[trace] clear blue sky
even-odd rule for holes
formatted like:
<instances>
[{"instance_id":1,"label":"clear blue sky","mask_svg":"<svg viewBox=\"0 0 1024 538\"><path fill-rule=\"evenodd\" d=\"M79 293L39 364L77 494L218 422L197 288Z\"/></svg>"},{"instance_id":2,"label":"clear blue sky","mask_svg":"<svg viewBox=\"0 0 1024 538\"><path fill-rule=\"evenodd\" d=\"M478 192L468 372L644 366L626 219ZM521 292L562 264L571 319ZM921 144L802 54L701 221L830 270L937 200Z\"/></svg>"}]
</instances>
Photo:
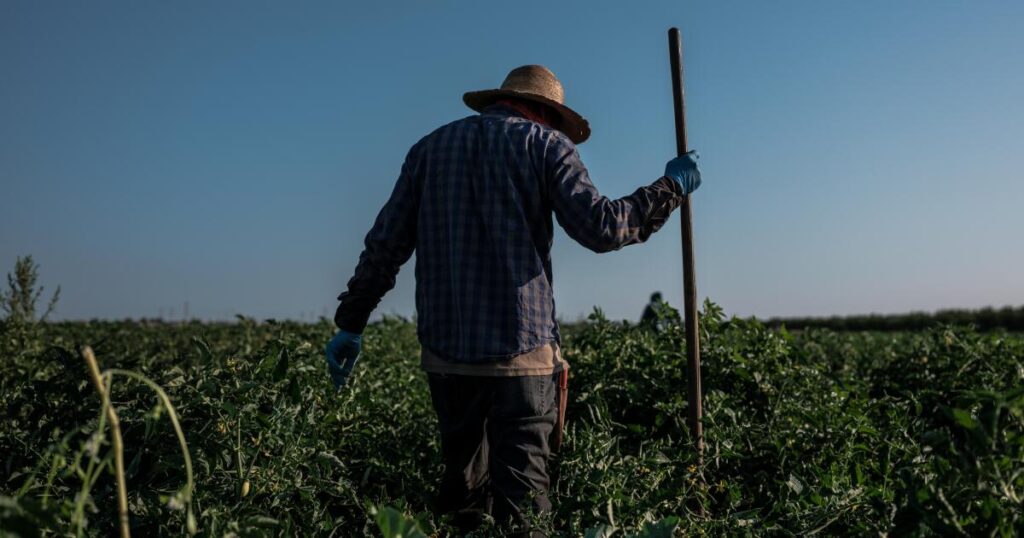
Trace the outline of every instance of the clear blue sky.
<instances>
[{"instance_id":1,"label":"clear blue sky","mask_svg":"<svg viewBox=\"0 0 1024 538\"><path fill-rule=\"evenodd\" d=\"M700 150L705 181L694 200L699 292L738 315L787 315L880 312L1024 303L1024 4L1018 1L700 2L522 2L500 5L471 2L272 2L0 2L0 270L9 271L17 255L32 253L42 265L44 283L62 285L61 318L154 316L189 301L193 316L227 319L237 312L259 317L300 318L334 311L335 297L354 270L362 238L388 194L408 146L436 127L469 113L460 100L464 91L498 86L508 69L526 63L545 63L562 79L569 104L589 118L595 133L580 149L596 184L608 196L619 197L658 177L674 151L666 30L673 24L683 28L691 145ZM592 254L557 232L554 253L556 300L563 319L574 319L599 305L614 318L636 318L653 289L680 305L681 273L678 217L647 243L607 255ZM378 311L412 314L414 281L411 261Z\"/></svg>"}]
</instances>

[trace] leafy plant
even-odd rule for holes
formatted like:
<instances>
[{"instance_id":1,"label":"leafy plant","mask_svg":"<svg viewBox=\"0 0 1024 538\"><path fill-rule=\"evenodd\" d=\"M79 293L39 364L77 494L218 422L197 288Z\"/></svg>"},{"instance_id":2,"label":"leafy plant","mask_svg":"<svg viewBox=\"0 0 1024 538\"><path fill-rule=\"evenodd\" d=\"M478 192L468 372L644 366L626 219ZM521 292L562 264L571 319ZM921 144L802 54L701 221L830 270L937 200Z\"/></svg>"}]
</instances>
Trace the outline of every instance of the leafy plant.
<instances>
[{"instance_id":1,"label":"leafy plant","mask_svg":"<svg viewBox=\"0 0 1024 538\"><path fill-rule=\"evenodd\" d=\"M15 264L14 273L7 273L8 289L0 294L0 307L6 315L6 321L13 324L32 323L45 320L53 312L59 299L60 289L59 285L51 298L45 311L37 319L37 304L44 290L42 286L37 287L39 266L34 261L31 255L23 257L18 257Z\"/></svg>"},{"instance_id":2,"label":"leafy plant","mask_svg":"<svg viewBox=\"0 0 1024 538\"><path fill-rule=\"evenodd\" d=\"M607 319L598 310L584 323L563 327L563 351L572 368L565 444L553 463L551 526L556 536L825 535L1024 535L1024 393L1024 337L952 326L902 333L773 330L755 320L726 319L718 305L706 303L701 321L706 454L699 466L688 438L684 328L670 323L659 332ZM160 385L176 406L194 469L193 499L199 534L249 536L452 535L449 519L430 512L441 464L436 423L424 374L420 372L415 324L392 317L370 326L364 336L364 358L346 391L336 394L328 381L320 350L333 331L332 325L243 320L233 324L138 322L44 323L31 345L6 348L0 357L0 405L7 419L0 431L0 528L11 534L77 534L105 537L117 529L116 490L109 447L103 439L94 395L74 349L91 342L109 370L135 372ZM168 411L143 383L118 383L113 393L123 434L132 531L139 535L177 535L187 528L186 513L170 502L181 489L184 461L176 433L158 422ZM96 453L95 480L76 520L83 473Z\"/></svg>"}]
</instances>

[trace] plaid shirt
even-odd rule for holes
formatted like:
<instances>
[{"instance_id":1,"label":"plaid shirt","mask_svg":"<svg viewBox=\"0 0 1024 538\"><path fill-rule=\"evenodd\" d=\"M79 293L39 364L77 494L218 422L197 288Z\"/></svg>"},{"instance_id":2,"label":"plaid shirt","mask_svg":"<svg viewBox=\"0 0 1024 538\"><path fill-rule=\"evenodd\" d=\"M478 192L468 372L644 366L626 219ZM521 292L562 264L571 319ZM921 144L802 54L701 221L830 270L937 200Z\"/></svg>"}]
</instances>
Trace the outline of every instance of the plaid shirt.
<instances>
[{"instance_id":1,"label":"plaid shirt","mask_svg":"<svg viewBox=\"0 0 1024 538\"><path fill-rule=\"evenodd\" d=\"M365 248L334 318L339 328L361 334L371 313L385 293L393 287L399 267L416 251L416 302L419 339L422 345L443 359L455 362L480 363L510 358L559 339L552 289L551 251L553 232L552 213L571 238L595 252L606 252L644 241L661 226L682 200L682 190L666 176L616 201L603 197L593 185L573 143L564 134L527 119L511 108L495 105L478 114L445 125L417 142L409 152L393 191L365 239Z\"/></svg>"}]
</instances>

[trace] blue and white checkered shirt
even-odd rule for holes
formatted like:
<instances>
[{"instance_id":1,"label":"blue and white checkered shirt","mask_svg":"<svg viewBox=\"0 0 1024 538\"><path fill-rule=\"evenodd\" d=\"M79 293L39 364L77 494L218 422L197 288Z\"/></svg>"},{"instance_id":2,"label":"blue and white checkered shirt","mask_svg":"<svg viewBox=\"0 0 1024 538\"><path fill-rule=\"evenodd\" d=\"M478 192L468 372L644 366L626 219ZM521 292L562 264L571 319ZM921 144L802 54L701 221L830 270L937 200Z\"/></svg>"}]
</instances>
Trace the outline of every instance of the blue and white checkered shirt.
<instances>
[{"instance_id":1,"label":"blue and white checkered shirt","mask_svg":"<svg viewBox=\"0 0 1024 538\"><path fill-rule=\"evenodd\" d=\"M365 246L347 291L341 294L335 322L342 329L361 334L371 313L385 293L393 287L399 267L416 251L416 296L418 335L421 344L439 357L453 362L482 363L510 358L559 339L552 289L551 251L553 234L552 213L571 238L595 252L605 252L643 241L660 228L682 200L682 191L673 180L663 177L625 197L613 201L601 195L591 181L574 144L563 133L522 117L515 109L496 104L483 112L445 125L422 139L410 149L392 194L365 239Z\"/></svg>"}]
</instances>

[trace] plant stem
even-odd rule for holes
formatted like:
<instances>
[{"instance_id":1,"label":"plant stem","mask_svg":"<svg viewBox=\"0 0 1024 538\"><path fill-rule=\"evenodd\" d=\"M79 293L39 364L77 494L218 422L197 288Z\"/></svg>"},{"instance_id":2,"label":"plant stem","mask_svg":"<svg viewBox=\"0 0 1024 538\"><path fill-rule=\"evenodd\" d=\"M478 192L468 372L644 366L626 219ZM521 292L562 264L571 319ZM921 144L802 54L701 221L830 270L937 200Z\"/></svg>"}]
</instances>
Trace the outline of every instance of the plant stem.
<instances>
[{"instance_id":1,"label":"plant stem","mask_svg":"<svg viewBox=\"0 0 1024 538\"><path fill-rule=\"evenodd\" d=\"M175 409L167 393L154 381L146 376L136 372L117 369L109 369L103 374L107 376L122 375L140 381L156 392L158 397L166 409L179 443L183 458L185 468L186 482L183 496L186 506L186 526L189 534L195 534L196 528L192 504L192 496L194 489L194 480L192 463L188 446Z\"/></svg>"},{"instance_id":2,"label":"plant stem","mask_svg":"<svg viewBox=\"0 0 1024 538\"><path fill-rule=\"evenodd\" d=\"M82 355L88 365L93 384L100 395L103 407L110 423L113 446L115 453L115 472L117 481L118 497L118 510L121 534L122 538L130 538L127 490L124 468L123 443L118 416L114 407L110 401L108 392L102 378L97 361L91 347L87 346L82 350Z\"/></svg>"}]
</instances>

